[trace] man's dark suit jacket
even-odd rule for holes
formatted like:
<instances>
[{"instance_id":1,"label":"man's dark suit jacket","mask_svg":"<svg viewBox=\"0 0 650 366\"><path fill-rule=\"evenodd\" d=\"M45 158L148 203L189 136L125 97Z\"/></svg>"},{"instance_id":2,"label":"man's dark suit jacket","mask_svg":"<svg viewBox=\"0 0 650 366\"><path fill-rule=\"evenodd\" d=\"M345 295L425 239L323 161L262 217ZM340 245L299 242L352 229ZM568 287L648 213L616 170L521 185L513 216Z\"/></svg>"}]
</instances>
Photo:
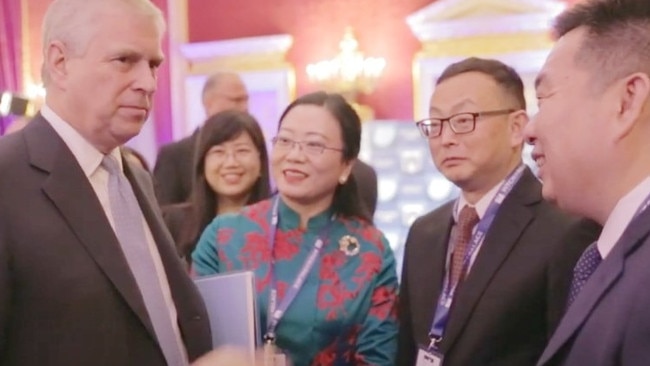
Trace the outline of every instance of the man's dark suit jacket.
<instances>
[{"instance_id":1,"label":"man's dark suit jacket","mask_svg":"<svg viewBox=\"0 0 650 366\"><path fill-rule=\"evenodd\" d=\"M162 146L159 152L154 168L154 179L155 191L158 202L161 206L177 203L182 203L188 201L192 188L194 176L193 168L195 151L198 141L200 131L198 128L193 134L178 141Z\"/></svg>"},{"instance_id":2,"label":"man's dark suit jacket","mask_svg":"<svg viewBox=\"0 0 650 366\"><path fill-rule=\"evenodd\" d=\"M0 139L0 279L0 364L4 366L44 366L105 365L162 366L166 363L155 336L142 298L112 229L92 186L69 149L43 117L37 116L24 130ZM125 162L125 173L132 185L159 251L178 315L178 323L190 360L194 360L212 347L206 310L199 293L185 272L155 204L150 178Z\"/></svg>"},{"instance_id":3,"label":"man's dark suit jacket","mask_svg":"<svg viewBox=\"0 0 650 366\"><path fill-rule=\"evenodd\" d=\"M539 361L538 365L639 366L647 366L650 362L650 210L646 209L639 217L630 224L608 256L603 260L579 293L561 321Z\"/></svg>"},{"instance_id":4,"label":"man's dark suit jacket","mask_svg":"<svg viewBox=\"0 0 650 366\"><path fill-rule=\"evenodd\" d=\"M199 130L196 130L193 134L176 142L164 146L160 149L154 169L156 195L161 206L188 201L192 188L194 174L193 169L195 149L198 142ZM375 211L377 203L377 176L375 171L370 165L358 160L352 171L358 186L359 194L371 217Z\"/></svg>"},{"instance_id":5,"label":"man's dark suit jacket","mask_svg":"<svg viewBox=\"0 0 650 366\"><path fill-rule=\"evenodd\" d=\"M573 266L583 249L597 237L599 228L595 223L580 222L563 214L542 199L540 183L527 168L520 180L503 202L467 277L456 293L449 319L440 347L445 357L444 366L484 366L488 365L509 366L534 365L564 309ZM450 202L420 218L413 224L407 237L400 293L400 324L398 355L398 366L414 365L418 346L429 344L429 333L436 305L442 288L449 237L453 222L452 212L454 203ZM567 248L562 246L570 239L573 243Z\"/></svg>"}]
</instances>

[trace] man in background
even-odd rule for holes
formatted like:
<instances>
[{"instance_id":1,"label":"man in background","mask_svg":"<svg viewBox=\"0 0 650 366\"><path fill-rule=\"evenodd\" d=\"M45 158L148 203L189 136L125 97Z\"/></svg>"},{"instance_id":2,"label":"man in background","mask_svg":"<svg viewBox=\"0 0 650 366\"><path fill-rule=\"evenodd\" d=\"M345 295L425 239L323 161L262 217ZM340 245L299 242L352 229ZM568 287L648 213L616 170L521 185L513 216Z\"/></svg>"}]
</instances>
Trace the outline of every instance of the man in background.
<instances>
[{"instance_id":1,"label":"man in background","mask_svg":"<svg viewBox=\"0 0 650 366\"><path fill-rule=\"evenodd\" d=\"M83 365L184 366L210 350L211 338L206 310L200 295L178 259L171 239L158 212L150 176L125 160L119 147L139 133L151 110L158 66L164 61L161 45L165 24L162 12L148 0L54 0L47 9L43 26L43 78L47 92L45 103L38 115L21 130L0 139L0 232L0 364L4 366L60 366Z\"/></svg>"},{"instance_id":2,"label":"man in background","mask_svg":"<svg viewBox=\"0 0 650 366\"><path fill-rule=\"evenodd\" d=\"M460 197L417 219L410 229L406 242L400 294L398 365L413 366L417 359L444 358L444 366L517 366L534 364L564 310L566 296L573 266L580 253L597 234L597 225L585 225L569 217L542 199L540 182L522 162L523 130L528 121L522 81L514 69L496 60L470 58L448 66L437 81L430 103L430 118L416 123L428 141L435 165L443 175L461 189ZM572 240L572 251L563 246L563 240Z\"/></svg>"},{"instance_id":3,"label":"man in background","mask_svg":"<svg viewBox=\"0 0 650 366\"><path fill-rule=\"evenodd\" d=\"M193 182L194 153L200 131L198 127L193 134L178 141L164 146L160 149L154 169L155 189L160 206L176 203L180 203L188 201ZM207 117L226 110L232 109L248 112L248 92L240 76L231 72L219 72L212 75L207 79L202 92L202 103Z\"/></svg>"},{"instance_id":4,"label":"man in background","mask_svg":"<svg viewBox=\"0 0 650 366\"><path fill-rule=\"evenodd\" d=\"M646 0L588 0L576 4L559 16L554 25L555 34L559 37L536 80L536 91L540 110L525 131L528 140L534 145L533 156L539 167L544 196L565 209L590 218L603 225L602 235L582 255L575 268L568 308L539 361L538 365L570 365L625 366L648 365L650 357L650 212L647 208L650 201L650 3Z\"/></svg>"}]
</instances>

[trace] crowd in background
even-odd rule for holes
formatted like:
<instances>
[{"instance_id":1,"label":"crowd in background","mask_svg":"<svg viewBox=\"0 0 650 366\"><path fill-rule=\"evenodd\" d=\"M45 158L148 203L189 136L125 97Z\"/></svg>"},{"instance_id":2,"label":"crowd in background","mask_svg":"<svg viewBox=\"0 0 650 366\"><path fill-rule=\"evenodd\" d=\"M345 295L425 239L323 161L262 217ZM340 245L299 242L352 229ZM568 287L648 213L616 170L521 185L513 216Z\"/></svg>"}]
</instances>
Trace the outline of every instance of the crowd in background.
<instances>
[{"instance_id":1,"label":"crowd in background","mask_svg":"<svg viewBox=\"0 0 650 366\"><path fill-rule=\"evenodd\" d=\"M138 152L125 146L147 120L156 88L156 70L164 58L161 42L165 24L162 12L148 0L54 0L45 17L43 31L46 102L36 117L0 141L0 220L0 365L176 365L443 365L645 365L650 357L650 291L650 143L650 5L644 0L585 0L559 15L553 27L556 42L535 83L539 112L529 117L521 78L513 68L497 60L472 57L448 65L435 81L428 117L414 124L428 144L435 167L461 191L459 197L418 218L409 229L401 274L386 236L372 224L378 194L375 169L359 160L362 127L358 113L342 95L319 91L300 96L283 109L275 136L264 136L257 120L248 112L248 90L238 75L225 70L209 76L201 96L207 119L189 137L162 147L153 170ZM254 272L263 351L257 360L247 359L238 349L212 347L207 309L192 280L238 270ZM532 144L537 176L521 161L525 143Z\"/></svg>"}]
</instances>

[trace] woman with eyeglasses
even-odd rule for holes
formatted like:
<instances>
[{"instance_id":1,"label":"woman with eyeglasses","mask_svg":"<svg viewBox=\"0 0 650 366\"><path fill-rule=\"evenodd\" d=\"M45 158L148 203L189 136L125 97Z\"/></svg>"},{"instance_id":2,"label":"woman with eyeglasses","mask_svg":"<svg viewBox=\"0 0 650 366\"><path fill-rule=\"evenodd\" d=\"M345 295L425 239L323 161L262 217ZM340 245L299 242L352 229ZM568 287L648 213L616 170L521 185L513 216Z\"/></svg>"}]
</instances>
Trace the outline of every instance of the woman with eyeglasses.
<instances>
[{"instance_id":1,"label":"woman with eyeglasses","mask_svg":"<svg viewBox=\"0 0 650 366\"><path fill-rule=\"evenodd\" d=\"M207 119L200 131L195 152L193 186L189 202L162 207L163 217L176 243L180 255L191 264L191 254L201 234L208 224L217 216L226 213L238 212L245 205L255 203L268 198L270 194L268 156L262 130L254 117L245 112L231 110L218 113Z\"/></svg>"},{"instance_id":2,"label":"woman with eyeglasses","mask_svg":"<svg viewBox=\"0 0 650 366\"><path fill-rule=\"evenodd\" d=\"M393 365L395 361L397 328L395 307L398 287L395 262L390 246L381 232L373 226L360 201L355 182L350 172L360 149L361 126L358 115L340 95L320 92L300 97L288 106L280 118L278 134L273 140L271 168L279 193L272 198L245 208L238 214L218 216L205 230L193 255L193 271L199 276L245 269L255 271L265 355L274 355L276 360L290 359L293 365Z\"/></svg>"}]
</instances>

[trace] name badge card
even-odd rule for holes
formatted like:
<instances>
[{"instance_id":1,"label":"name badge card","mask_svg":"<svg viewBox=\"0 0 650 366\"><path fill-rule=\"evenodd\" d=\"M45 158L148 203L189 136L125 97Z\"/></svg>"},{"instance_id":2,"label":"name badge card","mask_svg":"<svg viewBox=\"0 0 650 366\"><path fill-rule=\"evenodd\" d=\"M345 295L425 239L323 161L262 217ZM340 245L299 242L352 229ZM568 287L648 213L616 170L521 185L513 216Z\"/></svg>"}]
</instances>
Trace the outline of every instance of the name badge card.
<instances>
[{"instance_id":1,"label":"name badge card","mask_svg":"<svg viewBox=\"0 0 650 366\"><path fill-rule=\"evenodd\" d=\"M432 350L428 350L424 348L420 348L418 352L415 366L442 366L443 356L438 352Z\"/></svg>"}]
</instances>

